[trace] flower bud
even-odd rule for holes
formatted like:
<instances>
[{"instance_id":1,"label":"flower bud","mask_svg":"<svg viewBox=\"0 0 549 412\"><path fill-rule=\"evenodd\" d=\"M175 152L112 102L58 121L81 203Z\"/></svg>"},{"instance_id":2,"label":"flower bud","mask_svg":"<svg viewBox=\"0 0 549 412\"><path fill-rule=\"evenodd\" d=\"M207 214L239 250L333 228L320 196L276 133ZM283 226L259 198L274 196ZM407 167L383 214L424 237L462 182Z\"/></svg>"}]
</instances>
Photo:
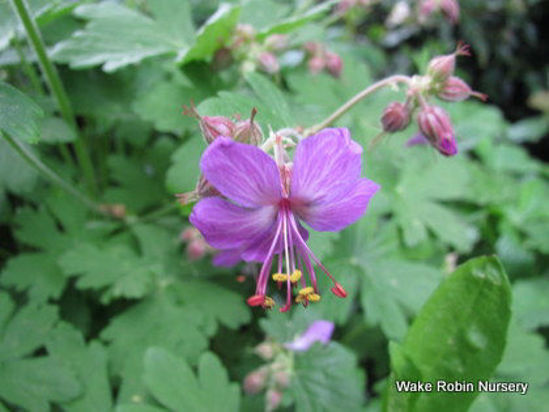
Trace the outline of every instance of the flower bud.
<instances>
[{"instance_id":1,"label":"flower bud","mask_svg":"<svg viewBox=\"0 0 549 412\"><path fill-rule=\"evenodd\" d=\"M190 241L186 249L186 253L189 261L195 261L200 259L204 257L208 248L206 243L204 239L201 237Z\"/></svg>"},{"instance_id":2,"label":"flower bud","mask_svg":"<svg viewBox=\"0 0 549 412\"><path fill-rule=\"evenodd\" d=\"M420 23L423 23L427 21L436 9L437 9L438 5L436 0L421 0L418 7L418 16Z\"/></svg>"},{"instance_id":3,"label":"flower bud","mask_svg":"<svg viewBox=\"0 0 549 412\"><path fill-rule=\"evenodd\" d=\"M275 55L269 52L262 52L258 58L259 63L259 67L265 72L269 74L275 74L280 70L280 66L278 61Z\"/></svg>"},{"instance_id":4,"label":"flower bud","mask_svg":"<svg viewBox=\"0 0 549 412\"><path fill-rule=\"evenodd\" d=\"M288 387L288 386L290 382L290 376L288 372L289 371L281 370L274 373L274 380L279 388L283 389L284 388Z\"/></svg>"},{"instance_id":5,"label":"flower bud","mask_svg":"<svg viewBox=\"0 0 549 412\"><path fill-rule=\"evenodd\" d=\"M281 392L274 389L269 389L266 394L266 411L273 411L279 406L282 399L282 394Z\"/></svg>"},{"instance_id":6,"label":"flower bud","mask_svg":"<svg viewBox=\"0 0 549 412\"><path fill-rule=\"evenodd\" d=\"M455 76L451 76L445 81L443 86L437 95L441 99L453 102L457 102L462 101L472 96L476 97L484 101L487 97L485 94L473 91L470 86L461 79Z\"/></svg>"},{"instance_id":7,"label":"flower bud","mask_svg":"<svg viewBox=\"0 0 549 412\"><path fill-rule=\"evenodd\" d=\"M456 24L459 19L460 10L459 3L455 0L441 0L439 6L444 16L448 19L451 24Z\"/></svg>"},{"instance_id":8,"label":"flower bud","mask_svg":"<svg viewBox=\"0 0 549 412\"><path fill-rule=\"evenodd\" d=\"M246 394L252 395L260 392L265 386L267 378L268 372L266 368L260 368L249 373L245 378L243 384L243 388Z\"/></svg>"},{"instance_id":9,"label":"flower bud","mask_svg":"<svg viewBox=\"0 0 549 412\"><path fill-rule=\"evenodd\" d=\"M274 355L274 348L272 344L268 342L263 342L255 347L254 351L258 356L267 361L272 359Z\"/></svg>"},{"instance_id":10,"label":"flower bud","mask_svg":"<svg viewBox=\"0 0 549 412\"><path fill-rule=\"evenodd\" d=\"M449 116L442 108L435 106L427 106L422 108L418 115L417 121L421 132L440 153L446 156L454 156L457 152L457 148L455 140L454 131Z\"/></svg>"},{"instance_id":11,"label":"flower bud","mask_svg":"<svg viewBox=\"0 0 549 412\"><path fill-rule=\"evenodd\" d=\"M428 66L427 73L429 75L433 78L435 82L442 82L444 81L454 74L455 68L456 57L461 55L464 56L470 56L469 46L465 44L460 43L454 53L446 55L438 56L434 58L430 61Z\"/></svg>"},{"instance_id":12,"label":"flower bud","mask_svg":"<svg viewBox=\"0 0 549 412\"><path fill-rule=\"evenodd\" d=\"M265 39L264 45L267 49L275 51L280 51L286 49L288 46L288 35L282 34L272 34Z\"/></svg>"},{"instance_id":13,"label":"flower bud","mask_svg":"<svg viewBox=\"0 0 549 412\"><path fill-rule=\"evenodd\" d=\"M319 73L324 69L325 65L325 61L322 57L318 56L314 56L309 59L308 64L309 72L314 75L318 74Z\"/></svg>"},{"instance_id":14,"label":"flower bud","mask_svg":"<svg viewBox=\"0 0 549 412\"><path fill-rule=\"evenodd\" d=\"M180 235L180 239L184 242L188 242L197 237L200 233L197 229L191 226L189 226L182 231Z\"/></svg>"},{"instance_id":15,"label":"flower bud","mask_svg":"<svg viewBox=\"0 0 549 412\"><path fill-rule=\"evenodd\" d=\"M237 141L258 146L262 142L263 136L261 129L258 124L253 121L257 111L254 107L250 118L246 120L238 122L236 125L233 138Z\"/></svg>"},{"instance_id":16,"label":"flower bud","mask_svg":"<svg viewBox=\"0 0 549 412\"><path fill-rule=\"evenodd\" d=\"M410 112L408 106L402 103L398 102L391 102L385 109L382 115L381 121L383 129L386 132L393 133L405 129L408 125L410 121Z\"/></svg>"},{"instance_id":17,"label":"flower bud","mask_svg":"<svg viewBox=\"0 0 549 412\"><path fill-rule=\"evenodd\" d=\"M336 78L340 76L342 70L343 64L341 59L340 56L335 53L327 51L325 54L325 62L326 68L330 74Z\"/></svg>"},{"instance_id":18,"label":"flower bud","mask_svg":"<svg viewBox=\"0 0 549 412\"><path fill-rule=\"evenodd\" d=\"M219 116L200 116L200 127L202 134L204 138L208 144L212 143L216 138L220 136L229 137L233 135L235 127L234 123L229 119L225 117Z\"/></svg>"}]
</instances>

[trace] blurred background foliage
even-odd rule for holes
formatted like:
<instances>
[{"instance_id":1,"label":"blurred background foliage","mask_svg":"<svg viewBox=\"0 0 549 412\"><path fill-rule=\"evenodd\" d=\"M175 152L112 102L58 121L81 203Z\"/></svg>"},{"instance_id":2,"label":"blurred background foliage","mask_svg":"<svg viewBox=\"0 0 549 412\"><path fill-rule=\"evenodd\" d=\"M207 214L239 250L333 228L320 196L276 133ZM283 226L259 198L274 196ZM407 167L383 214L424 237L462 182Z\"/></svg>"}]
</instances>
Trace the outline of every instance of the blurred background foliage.
<instances>
[{"instance_id":1,"label":"blurred background foliage","mask_svg":"<svg viewBox=\"0 0 549 412\"><path fill-rule=\"evenodd\" d=\"M221 5L217 0L145 0L109 1L28 0L28 5L66 90L76 123L68 121L48 88L26 34L9 1L0 0L0 129L5 139L0 139L0 410L116 411L120 412L266 410L441 410L505 411L543 410L549 401L549 271L549 196L547 156L549 121L549 83L547 34L543 27L549 8L544 0L462 0L459 22L454 26L437 13L420 22L415 1L398 24L387 22L398 1L358 2L344 13L337 13L338 2L247 0ZM344 301L325 293L321 302L308 308L294 307L289 314L247 308L245 298L253 293L256 265L242 265L229 269L212 266L210 249L182 238L191 206L176 206L174 194L194 190L204 144L196 118L182 115L183 106L195 102L199 114L248 117L254 106L262 129L312 126L373 81L394 73L423 73L431 57L453 51L458 39L472 45L473 57L459 59L457 73L475 89L489 95L488 104L474 101L445 104L455 128L460 154L444 159L427 146L404 147L415 126L372 143L381 130L380 115L389 102L403 99L402 91L385 89L362 102L338 121L364 147L365 175L383 186L364 218L341 233L311 233L310 246L350 294ZM258 65L249 70L237 57L220 65L218 50L230 42L237 24L251 24L262 39L275 32L289 35L289 46L276 56L280 68L270 75ZM394 379L438 380L528 381L529 394L488 394L446 397L395 393ZM332 342L296 354L283 347L319 318L336 323ZM344 66L338 79L327 72L311 74L303 44L317 41L340 56ZM94 211L27 163L21 153L29 153L100 208ZM85 141L93 168L93 181L84 179L75 147ZM249 374L260 369L269 371L255 387L250 387Z\"/></svg>"}]
</instances>

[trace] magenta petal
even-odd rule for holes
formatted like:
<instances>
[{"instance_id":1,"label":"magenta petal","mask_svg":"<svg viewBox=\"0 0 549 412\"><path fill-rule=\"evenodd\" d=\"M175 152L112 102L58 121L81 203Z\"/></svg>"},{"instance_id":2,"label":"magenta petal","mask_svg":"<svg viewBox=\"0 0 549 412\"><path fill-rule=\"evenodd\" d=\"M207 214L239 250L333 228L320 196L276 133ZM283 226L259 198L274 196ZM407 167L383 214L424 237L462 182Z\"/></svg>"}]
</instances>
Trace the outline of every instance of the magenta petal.
<instances>
[{"instance_id":1,"label":"magenta petal","mask_svg":"<svg viewBox=\"0 0 549 412\"><path fill-rule=\"evenodd\" d=\"M217 253L213 258L213 264L217 266L231 267L237 264L241 260L240 253L240 249L232 249L230 250L224 250Z\"/></svg>"},{"instance_id":2,"label":"magenta petal","mask_svg":"<svg viewBox=\"0 0 549 412\"><path fill-rule=\"evenodd\" d=\"M202 234L208 243L213 247L219 249L235 249L243 247L251 239L260 236L271 228L276 216L276 211L274 206L265 206L253 209L244 208L231 203L228 201L219 197L210 197L203 199L195 205L190 217L190 221Z\"/></svg>"},{"instance_id":3,"label":"magenta petal","mask_svg":"<svg viewBox=\"0 0 549 412\"><path fill-rule=\"evenodd\" d=\"M273 159L262 150L254 146L236 142L231 139L219 136L205 151L201 160L201 168L207 180L220 192L225 196L243 206L252 207L276 204L281 197L281 184L278 169Z\"/></svg>"},{"instance_id":4,"label":"magenta petal","mask_svg":"<svg viewBox=\"0 0 549 412\"><path fill-rule=\"evenodd\" d=\"M298 144L294 158L294 165L292 170L291 199L303 203L309 203L318 202L339 196L339 194L348 192L360 176L362 163L361 159L362 147L352 140L348 130L344 128L325 129L318 133L303 140Z\"/></svg>"},{"instance_id":5,"label":"magenta petal","mask_svg":"<svg viewBox=\"0 0 549 412\"><path fill-rule=\"evenodd\" d=\"M355 181L354 185L348 193L344 193L337 198L330 199L330 201L316 203L309 205L304 205L295 207L295 211L298 216L314 229L318 231L338 231L355 222L362 216L366 209L371 198L380 187L378 184L368 179L363 178Z\"/></svg>"},{"instance_id":6,"label":"magenta petal","mask_svg":"<svg viewBox=\"0 0 549 412\"><path fill-rule=\"evenodd\" d=\"M284 344L285 348L295 351L306 351L316 342L326 344L330 341L334 328L334 323L323 320L317 320L319 321L314 321L304 333L292 342Z\"/></svg>"}]
</instances>

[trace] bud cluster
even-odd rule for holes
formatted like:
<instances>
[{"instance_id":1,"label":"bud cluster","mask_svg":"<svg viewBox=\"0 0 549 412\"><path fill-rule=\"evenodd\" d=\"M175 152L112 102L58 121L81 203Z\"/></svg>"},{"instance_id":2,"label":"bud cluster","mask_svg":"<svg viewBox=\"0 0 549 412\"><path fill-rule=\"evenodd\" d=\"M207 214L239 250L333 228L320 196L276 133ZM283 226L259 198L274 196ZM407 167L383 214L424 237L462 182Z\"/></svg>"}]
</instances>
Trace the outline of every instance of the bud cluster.
<instances>
[{"instance_id":1,"label":"bud cluster","mask_svg":"<svg viewBox=\"0 0 549 412\"><path fill-rule=\"evenodd\" d=\"M236 27L231 40L227 46L218 50L214 56L213 63L214 68L219 69L223 69L227 67L235 60L240 63L240 69L243 73L259 70L272 75L277 74L280 70L280 65L276 54L285 51L289 46L288 36L283 34L273 34L263 39L259 40L256 31L250 24L239 24Z\"/></svg>"},{"instance_id":2,"label":"bud cluster","mask_svg":"<svg viewBox=\"0 0 549 412\"><path fill-rule=\"evenodd\" d=\"M460 43L454 53L435 57L429 62L426 75L422 76L415 76L409 80L406 103L392 102L384 109L381 119L383 131L387 133L394 133L405 129L409 124L413 114L417 110L416 121L421 135L413 138L409 145L424 141L429 143L445 156L454 156L457 152L454 130L448 113L441 107L428 103L432 97L451 102L460 102L472 96L482 100L486 100L486 95L472 90L470 86L462 79L454 75L457 56L470 56L469 46Z\"/></svg>"},{"instance_id":3,"label":"bud cluster","mask_svg":"<svg viewBox=\"0 0 549 412\"><path fill-rule=\"evenodd\" d=\"M342 15L346 14L355 8L367 8L380 0L340 0L334 10L335 15Z\"/></svg>"},{"instance_id":4,"label":"bud cluster","mask_svg":"<svg viewBox=\"0 0 549 412\"><path fill-rule=\"evenodd\" d=\"M248 373L245 377L243 383L243 389L246 394L253 395L265 391L265 411L272 411L278 408L283 398L284 391L289 387L291 379L291 362L286 353L278 344L268 341L259 344L253 351L264 360L266 364Z\"/></svg>"},{"instance_id":5,"label":"bud cluster","mask_svg":"<svg viewBox=\"0 0 549 412\"><path fill-rule=\"evenodd\" d=\"M263 140L263 134L260 126L254 121L257 111L254 107L248 119L243 120L237 114L235 121L227 117L221 116L201 116L198 112L195 106L191 103L190 107L184 106L184 114L198 119L201 132L204 139L208 145L221 136L231 138L239 142L259 146ZM184 205L200 200L201 198L220 195L220 193L200 174L194 191L178 194L177 195L179 202Z\"/></svg>"},{"instance_id":6,"label":"bud cluster","mask_svg":"<svg viewBox=\"0 0 549 412\"><path fill-rule=\"evenodd\" d=\"M430 20L432 16L438 13L442 14L450 23L455 25L459 21L460 7L457 0L420 0L418 4L418 19L421 24L425 24Z\"/></svg>"},{"instance_id":7,"label":"bud cluster","mask_svg":"<svg viewBox=\"0 0 549 412\"><path fill-rule=\"evenodd\" d=\"M309 42L304 45L304 48L308 56L308 69L311 74L317 74L324 70L325 70L334 77L338 78L341 74L343 67L342 61L339 55L326 49L324 45L318 42Z\"/></svg>"}]
</instances>

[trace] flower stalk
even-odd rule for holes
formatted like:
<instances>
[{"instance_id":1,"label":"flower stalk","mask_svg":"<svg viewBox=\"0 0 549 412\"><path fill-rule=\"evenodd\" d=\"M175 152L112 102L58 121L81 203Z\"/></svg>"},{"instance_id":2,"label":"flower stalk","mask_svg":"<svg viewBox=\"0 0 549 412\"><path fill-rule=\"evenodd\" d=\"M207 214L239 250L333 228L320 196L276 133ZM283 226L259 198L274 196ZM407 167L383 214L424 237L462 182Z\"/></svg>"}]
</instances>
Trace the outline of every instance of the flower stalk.
<instances>
[{"instance_id":1,"label":"flower stalk","mask_svg":"<svg viewBox=\"0 0 549 412\"><path fill-rule=\"evenodd\" d=\"M354 106L372 93L386 86L395 86L399 83L404 83L409 84L411 79L409 76L401 75L394 75L379 81L369 86L354 96L341 106L329 116L318 124L312 126L304 131L303 135L306 137L312 135L325 128L333 124L338 119L350 110Z\"/></svg>"},{"instance_id":2,"label":"flower stalk","mask_svg":"<svg viewBox=\"0 0 549 412\"><path fill-rule=\"evenodd\" d=\"M25 0L10 0L14 10L19 17L28 37L28 39L34 50L37 56L38 62L49 89L56 101L60 112L64 120L77 134L77 138L74 143L75 152L89 190L93 193L97 190L92 162L85 143L79 133L74 113L69 99L59 75L55 67L49 58L47 54L45 46L39 30L33 18L31 17Z\"/></svg>"}]
</instances>

